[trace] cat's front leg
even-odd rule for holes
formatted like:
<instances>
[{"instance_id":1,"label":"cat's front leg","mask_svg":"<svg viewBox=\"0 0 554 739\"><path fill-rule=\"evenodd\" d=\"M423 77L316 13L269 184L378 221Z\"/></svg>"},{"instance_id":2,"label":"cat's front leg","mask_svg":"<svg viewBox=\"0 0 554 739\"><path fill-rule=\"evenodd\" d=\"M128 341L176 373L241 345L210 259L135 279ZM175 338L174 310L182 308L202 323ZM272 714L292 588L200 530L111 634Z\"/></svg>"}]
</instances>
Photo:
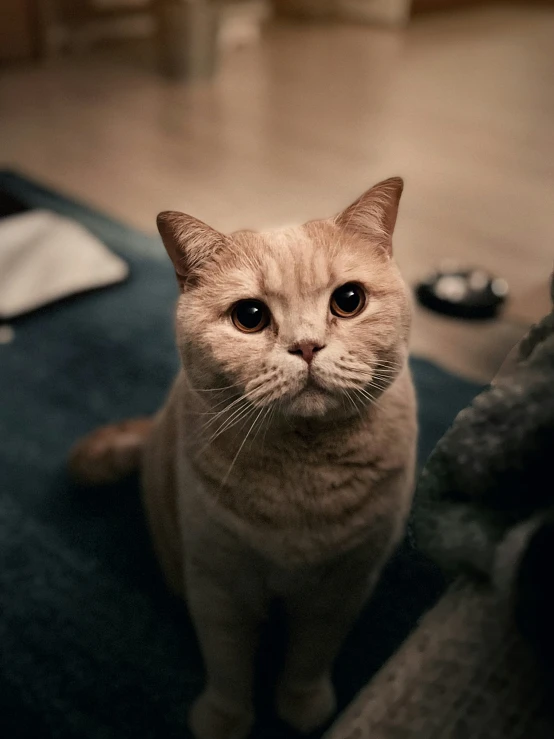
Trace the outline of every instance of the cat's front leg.
<instances>
[{"instance_id":1,"label":"cat's front leg","mask_svg":"<svg viewBox=\"0 0 554 739\"><path fill-rule=\"evenodd\" d=\"M189 715L189 724L195 739L244 739L249 735L254 719L252 692L254 658L258 642L261 614L255 603L247 602L212 575L194 567L189 569L186 583L188 605L198 636L206 667L207 681L205 689L193 706Z\"/></svg>"},{"instance_id":2,"label":"cat's front leg","mask_svg":"<svg viewBox=\"0 0 554 739\"><path fill-rule=\"evenodd\" d=\"M277 711L281 719L298 731L308 733L326 724L333 716L336 710L336 699L331 677L333 663L346 636L355 621L377 578L380 567L372 569L366 561L362 566L354 561L350 569L340 567L332 568L319 583L288 598L286 602L289 640L284 670L278 686L276 700Z\"/></svg>"}]
</instances>

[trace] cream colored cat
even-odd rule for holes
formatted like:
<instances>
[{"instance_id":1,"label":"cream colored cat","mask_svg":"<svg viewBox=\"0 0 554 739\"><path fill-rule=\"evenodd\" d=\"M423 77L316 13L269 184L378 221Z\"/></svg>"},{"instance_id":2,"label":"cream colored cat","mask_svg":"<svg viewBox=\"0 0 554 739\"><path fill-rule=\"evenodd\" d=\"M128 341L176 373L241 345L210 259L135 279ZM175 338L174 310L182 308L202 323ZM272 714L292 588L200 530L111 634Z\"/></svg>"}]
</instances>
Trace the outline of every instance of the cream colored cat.
<instances>
[{"instance_id":1,"label":"cream colored cat","mask_svg":"<svg viewBox=\"0 0 554 739\"><path fill-rule=\"evenodd\" d=\"M155 419L129 422L102 429L78 445L70 463L75 474L90 483L113 479L142 464L144 500L155 547L169 585L187 600L206 662L207 686L190 713L190 724L196 739L243 739L253 723L252 672L259 631L272 599L282 599L288 616L289 649L275 698L279 716L305 733L328 721L336 708L330 670L339 648L402 533L411 502L416 438L415 401L407 362L410 307L407 291L391 256L391 242L403 181L394 177L375 186L337 217L274 233L238 232L226 237L188 215L162 212L157 223L181 287L176 324L182 368L164 407Z\"/></svg>"}]
</instances>

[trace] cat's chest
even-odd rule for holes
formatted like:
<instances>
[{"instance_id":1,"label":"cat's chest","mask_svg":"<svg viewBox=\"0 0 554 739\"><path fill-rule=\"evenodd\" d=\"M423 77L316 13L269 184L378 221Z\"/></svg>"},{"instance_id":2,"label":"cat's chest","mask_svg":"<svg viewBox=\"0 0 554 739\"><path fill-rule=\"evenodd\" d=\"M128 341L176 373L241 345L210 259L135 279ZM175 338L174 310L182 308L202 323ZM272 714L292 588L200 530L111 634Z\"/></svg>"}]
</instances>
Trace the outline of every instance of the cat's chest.
<instances>
[{"instance_id":1,"label":"cat's chest","mask_svg":"<svg viewBox=\"0 0 554 739\"><path fill-rule=\"evenodd\" d=\"M230 459L225 455L213 454L194 463L204 492L215 506L251 526L272 531L296 530L324 531L331 527L344 524L348 518L358 515L367 503L373 486L380 476L380 462L366 450L346 448L327 453L323 449L313 453L310 449L290 448L275 455L258 451L246 456L241 465L229 471Z\"/></svg>"},{"instance_id":2,"label":"cat's chest","mask_svg":"<svg viewBox=\"0 0 554 739\"><path fill-rule=\"evenodd\" d=\"M375 460L367 452L354 455L349 451L336 451L331 455L312 455L299 453L284 455L276 459L268 458L253 460L248 468L242 470L242 481L248 485L257 498L271 497L292 506L296 503L302 508L315 510L333 501L337 502L345 496L356 493L360 486L368 486L375 474ZM240 480L238 476L234 484L240 485Z\"/></svg>"},{"instance_id":3,"label":"cat's chest","mask_svg":"<svg viewBox=\"0 0 554 739\"><path fill-rule=\"evenodd\" d=\"M274 562L291 567L317 564L342 551L348 550L366 540L372 524L372 499L373 476L371 470L358 469L354 472L341 466L299 465L276 466L268 463L264 469L254 466L233 479L233 484L222 488L208 476L202 475L200 491L209 529L214 524L223 527L236 536L241 542Z\"/></svg>"},{"instance_id":4,"label":"cat's chest","mask_svg":"<svg viewBox=\"0 0 554 739\"><path fill-rule=\"evenodd\" d=\"M218 528L227 529L249 546L276 561L296 564L322 562L328 555L352 548L372 535L375 520L380 517L383 498L396 498L406 482L389 484L390 475L409 466L411 444L390 444L387 423L378 423L375 427L363 426L312 438L289 434L273 443L268 439L236 449L236 440L213 445L196 456L193 436L189 435L181 450L181 458L189 456L187 467L196 479L193 488L188 487L189 473L181 475L180 493L186 509L183 520L190 520L191 506L203 511L203 519L209 528L212 520Z\"/></svg>"}]
</instances>

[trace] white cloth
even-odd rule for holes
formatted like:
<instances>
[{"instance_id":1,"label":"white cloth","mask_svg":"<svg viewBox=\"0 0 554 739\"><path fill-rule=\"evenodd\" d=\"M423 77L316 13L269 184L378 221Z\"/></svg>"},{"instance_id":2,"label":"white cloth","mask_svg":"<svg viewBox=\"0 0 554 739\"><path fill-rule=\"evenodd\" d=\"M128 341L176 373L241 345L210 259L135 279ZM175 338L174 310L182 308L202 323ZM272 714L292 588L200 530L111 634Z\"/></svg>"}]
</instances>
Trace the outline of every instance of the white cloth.
<instances>
[{"instance_id":1,"label":"white cloth","mask_svg":"<svg viewBox=\"0 0 554 739\"><path fill-rule=\"evenodd\" d=\"M126 263L107 249L101 242L76 222L46 210L35 210L0 219L0 319L8 320L59 299L92 289L118 283L125 279L129 271Z\"/></svg>"}]
</instances>

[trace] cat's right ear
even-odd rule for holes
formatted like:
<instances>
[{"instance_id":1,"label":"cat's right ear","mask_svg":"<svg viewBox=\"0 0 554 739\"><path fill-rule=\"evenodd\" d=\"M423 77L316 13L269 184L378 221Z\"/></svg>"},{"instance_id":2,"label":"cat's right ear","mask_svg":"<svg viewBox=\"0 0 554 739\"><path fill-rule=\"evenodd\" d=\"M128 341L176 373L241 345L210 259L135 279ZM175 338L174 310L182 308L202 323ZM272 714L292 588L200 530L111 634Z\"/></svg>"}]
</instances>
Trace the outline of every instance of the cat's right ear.
<instances>
[{"instance_id":1,"label":"cat's right ear","mask_svg":"<svg viewBox=\"0 0 554 739\"><path fill-rule=\"evenodd\" d=\"M335 218L335 223L346 230L353 231L367 240L379 244L390 257L392 250L392 237L397 217L400 198L403 190L403 180L399 177L393 177L379 183L366 192L344 211Z\"/></svg>"},{"instance_id":2,"label":"cat's right ear","mask_svg":"<svg viewBox=\"0 0 554 739\"><path fill-rule=\"evenodd\" d=\"M207 225L201 221L188 215L174 211L166 211L159 214L157 218L157 226L168 254L174 266L181 291L188 284L194 281L203 265L218 251L227 243L227 237Z\"/></svg>"}]
</instances>

